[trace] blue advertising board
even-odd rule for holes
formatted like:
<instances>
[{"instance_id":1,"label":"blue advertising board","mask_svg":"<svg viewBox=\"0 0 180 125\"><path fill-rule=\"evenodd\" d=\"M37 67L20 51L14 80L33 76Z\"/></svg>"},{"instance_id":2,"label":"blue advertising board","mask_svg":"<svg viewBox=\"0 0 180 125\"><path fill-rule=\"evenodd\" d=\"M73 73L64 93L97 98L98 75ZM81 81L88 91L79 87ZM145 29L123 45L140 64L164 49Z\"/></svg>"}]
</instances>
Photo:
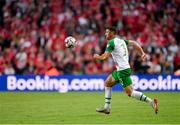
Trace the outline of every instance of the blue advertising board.
<instances>
[{"instance_id":1,"label":"blue advertising board","mask_svg":"<svg viewBox=\"0 0 180 125\"><path fill-rule=\"evenodd\" d=\"M65 75L55 76L35 75L4 75L0 76L0 90L1 92L12 91L16 91L20 92L27 91L57 91L61 92L76 91L103 91L104 89L104 82L108 75L106 74L99 74L95 75ZM180 91L180 76L168 75L151 75L147 74L145 75L132 75L131 77L133 81L133 83L134 89L142 91ZM118 84L113 87L114 92L115 91L121 91L123 90L121 85L119 84Z\"/></svg>"}]
</instances>

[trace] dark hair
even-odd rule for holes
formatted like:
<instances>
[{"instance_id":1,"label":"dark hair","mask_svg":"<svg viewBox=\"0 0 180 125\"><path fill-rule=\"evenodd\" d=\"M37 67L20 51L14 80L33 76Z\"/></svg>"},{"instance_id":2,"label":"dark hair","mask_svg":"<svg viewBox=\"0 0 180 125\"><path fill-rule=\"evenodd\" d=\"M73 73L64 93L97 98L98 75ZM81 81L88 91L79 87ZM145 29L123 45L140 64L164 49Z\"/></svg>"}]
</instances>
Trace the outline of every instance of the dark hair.
<instances>
[{"instance_id":1,"label":"dark hair","mask_svg":"<svg viewBox=\"0 0 180 125\"><path fill-rule=\"evenodd\" d=\"M117 32L116 28L111 26L107 26L109 27L104 28L110 30L112 33L113 31L115 35Z\"/></svg>"}]
</instances>

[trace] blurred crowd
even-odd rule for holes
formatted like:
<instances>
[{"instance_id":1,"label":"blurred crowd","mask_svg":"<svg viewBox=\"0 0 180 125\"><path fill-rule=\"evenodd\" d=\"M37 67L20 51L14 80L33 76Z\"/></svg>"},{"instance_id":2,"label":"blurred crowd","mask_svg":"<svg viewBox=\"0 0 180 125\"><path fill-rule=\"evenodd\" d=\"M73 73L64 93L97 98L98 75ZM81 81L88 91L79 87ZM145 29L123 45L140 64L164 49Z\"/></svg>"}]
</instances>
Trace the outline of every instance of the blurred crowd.
<instances>
[{"instance_id":1,"label":"blurred crowd","mask_svg":"<svg viewBox=\"0 0 180 125\"><path fill-rule=\"evenodd\" d=\"M180 0L0 0L0 74L45 74L49 75L70 74L87 74L110 73L115 67L112 59L110 58L105 61L94 61L92 56L95 52L101 54L104 52L107 42L104 37L105 27L108 26L117 26L118 34L122 39L129 39L136 40L144 49L148 56L147 61L143 62L141 61L139 53L131 47L129 47L130 63L134 73L160 73L171 74L178 73L180 69ZM64 39L68 36L73 36L77 39L78 45L77 47L70 49L64 47Z\"/></svg>"}]
</instances>

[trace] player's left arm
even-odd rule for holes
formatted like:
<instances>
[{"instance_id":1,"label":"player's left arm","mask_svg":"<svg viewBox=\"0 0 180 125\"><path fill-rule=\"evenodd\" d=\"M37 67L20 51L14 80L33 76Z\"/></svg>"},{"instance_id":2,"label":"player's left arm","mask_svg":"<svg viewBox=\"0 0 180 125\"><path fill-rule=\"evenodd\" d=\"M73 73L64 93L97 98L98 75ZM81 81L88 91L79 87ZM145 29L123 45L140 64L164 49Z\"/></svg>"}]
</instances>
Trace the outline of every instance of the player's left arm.
<instances>
[{"instance_id":1,"label":"player's left arm","mask_svg":"<svg viewBox=\"0 0 180 125\"><path fill-rule=\"evenodd\" d=\"M137 42L132 40L128 40L129 43L128 44L132 46L138 50L141 54L141 58L143 61L146 60L147 57L146 54L142 48Z\"/></svg>"},{"instance_id":2,"label":"player's left arm","mask_svg":"<svg viewBox=\"0 0 180 125\"><path fill-rule=\"evenodd\" d=\"M97 60L105 60L112 55L111 54L110 52L106 52L101 55L97 54L94 54L93 58Z\"/></svg>"}]
</instances>

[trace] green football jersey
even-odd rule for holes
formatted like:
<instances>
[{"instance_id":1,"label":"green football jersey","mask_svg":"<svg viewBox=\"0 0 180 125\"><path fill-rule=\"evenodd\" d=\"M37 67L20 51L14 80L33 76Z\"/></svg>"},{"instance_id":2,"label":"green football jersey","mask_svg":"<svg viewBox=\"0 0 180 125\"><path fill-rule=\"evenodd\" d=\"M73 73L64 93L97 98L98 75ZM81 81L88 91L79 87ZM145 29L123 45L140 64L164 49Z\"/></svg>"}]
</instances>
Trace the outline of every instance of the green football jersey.
<instances>
[{"instance_id":1,"label":"green football jersey","mask_svg":"<svg viewBox=\"0 0 180 125\"><path fill-rule=\"evenodd\" d=\"M112 38L114 39L109 40L107 45L106 48L106 52L110 52L114 61L116 65L116 67L118 71L123 70L129 68L130 68L129 61L129 56L127 47L128 43L128 40L124 40L117 37Z\"/></svg>"}]
</instances>

